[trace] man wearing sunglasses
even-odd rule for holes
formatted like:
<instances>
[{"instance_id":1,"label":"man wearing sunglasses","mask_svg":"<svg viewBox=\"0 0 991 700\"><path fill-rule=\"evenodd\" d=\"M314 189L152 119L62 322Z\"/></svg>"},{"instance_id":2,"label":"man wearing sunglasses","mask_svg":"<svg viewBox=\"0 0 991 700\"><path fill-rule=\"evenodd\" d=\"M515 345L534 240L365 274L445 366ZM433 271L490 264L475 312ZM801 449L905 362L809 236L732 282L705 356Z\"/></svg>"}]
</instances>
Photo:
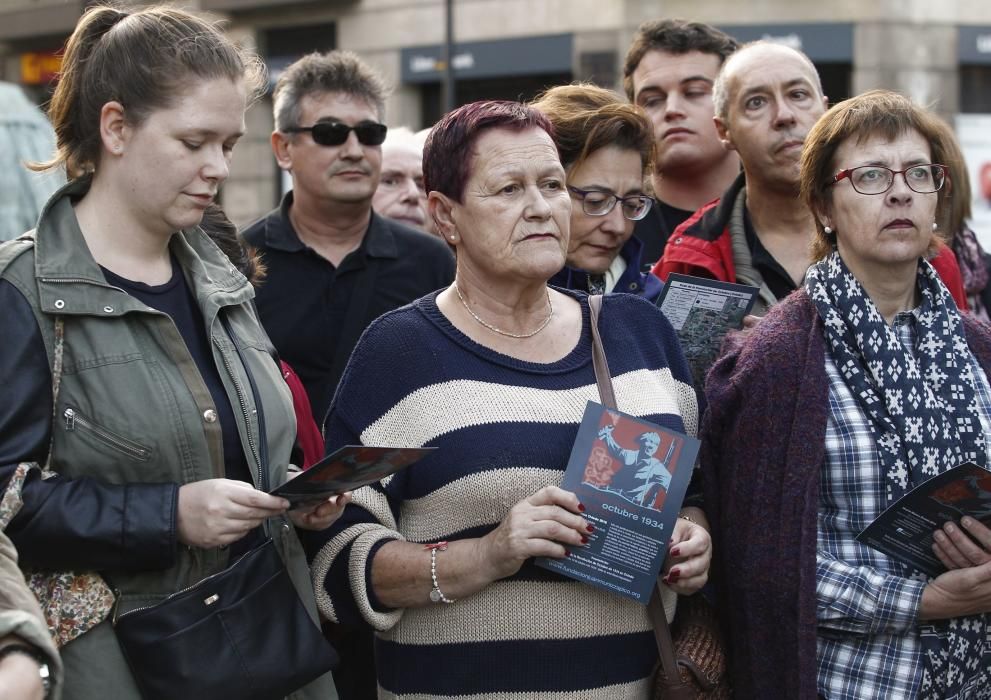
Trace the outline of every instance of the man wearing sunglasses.
<instances>
[{"instance_id":1,"label":"man wearing sunglasses","mask_svg":"<svg viewBox=\"0 0 991 700\"><path fill-rule=\"evenodd\" d=\"M674 272L751 285L760 289L753 313L758 317L801 285L811 261L811 242L816 229L812 215L799 196L800 160L805 137L828 106L819 75L810 59L800 51L766 40L745 45L725 61L716 80L713 93L716 128L724 147L739 154L743 171L720 199L703 207L676 229L652 272L663 279ZM953 253L945 246L932 262L962 309L966 307L960 272Z\"/></svg>"},{"instance_id":2,"label":"man wearing sunglasses","mask_svg":"<svg viewBox=\"0 0 991 700\"><path fill-rule=\"evenodd\" d=\"M275 129L270 140L279 167L291 174L293 186L279 207L243 231L245 242L261 251L268 275L256 294L261 320L283 360L295 369L305 386L315 418L322 425L341 374L360 335L375 318L452 282L455 262L446 245L438 239L375 213L371 203L382 172L382 144L388 131L383 123L386 88L380 76L351 52L337 51L311 54L294 63L280 76L274 92ZM341 700L360 700L377 696L371 634L363 630L330 624L325 627L342 660L334 675Z\"/></svg>"},{"instance_id":3,"label":"man wearing sunglasses","mask_svg":"<svg viewBox=\"0 0 991 700\"><path fill-rule=\"evenodd\" d=\"M361 333L374 318L450 283L454 273L453 257L442 241L373 212L372 199L382 175L382 144L388 131L383 122L386 88L381 77L351 52L338 51L309 55L291 65L281 76L274 91L275 130L270 140L278 166L291 174L293 187L279 207L248 227L243 234L245 241L262 252L268 275L256 293L260 318L282 358L294 368L304 383L316 420L322 422L346 362Z\"/></svg>"}]
</instances>

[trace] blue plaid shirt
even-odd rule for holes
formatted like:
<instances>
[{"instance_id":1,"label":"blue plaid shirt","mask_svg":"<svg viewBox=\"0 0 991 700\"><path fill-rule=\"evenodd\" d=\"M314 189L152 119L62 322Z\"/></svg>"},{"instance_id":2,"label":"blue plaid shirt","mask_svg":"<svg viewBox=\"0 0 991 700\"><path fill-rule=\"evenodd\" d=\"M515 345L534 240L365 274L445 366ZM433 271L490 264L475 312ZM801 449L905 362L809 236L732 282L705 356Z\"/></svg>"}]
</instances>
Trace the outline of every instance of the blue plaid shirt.
<instances>
[{"instance_id":1,"label":"blue plaid shirt","mask_svg":"<svg viewBox=\"0 0 991 700\"><path fill-rule=\"evenodd\" d=\"M885 483L869 421L839 373L827 349L825 367L829 383L829 414L825 438L826 465L821 474L817 542L817 680L819 693L828 699L917 698L922 675L922 650L918 632L918 612L927 578L884 554L855 541L855 537L886 508ZM982 427L991 445L991 390L984 372L972 354L970 358L977 381L976 393ZM914 355L916 312L902 312L895 317L894 328L902 344ZM991 687L991 670L984 663L977 671L986 675L984 687Z\"/></svg>"}]
</instances>

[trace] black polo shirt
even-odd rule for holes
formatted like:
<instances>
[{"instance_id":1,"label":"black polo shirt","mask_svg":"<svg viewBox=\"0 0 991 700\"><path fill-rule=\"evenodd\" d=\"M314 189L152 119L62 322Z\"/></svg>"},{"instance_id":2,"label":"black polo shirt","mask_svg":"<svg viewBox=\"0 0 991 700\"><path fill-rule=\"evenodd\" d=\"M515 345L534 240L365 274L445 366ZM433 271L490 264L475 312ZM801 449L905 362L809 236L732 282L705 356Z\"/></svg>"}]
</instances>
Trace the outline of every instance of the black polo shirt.
<instances>
[{"instance_id":1,"label":"black polo shirt","mask_svg":"<svg viewBox=\"0 0 991 700\"><path fill-rule=\"evenodd\" d=\"M282 358L296 371L305 386L316 421L322 424L347 360L363 331L375 318L449 284L454 278L454 258L447 246L440 239L372 213L368 229L359 248L348 254L337 267L301 242L287 215L294 197L290 191L285 197L280 207L246 228L242 234L244 241L258 250L267 269L266 277L257 290L257 304L262 323Z\"/></svg>"},{"instance_id":2,"label":"black polo shirt","mask_svg":"<svg viewBox=\"0 0 991 700\"><path fill-rule=\"evenodd\" d=\"M677 227L691 216L694 212L677 208L656 199L654 204L645 218L634 223L634 236L644 244L641 255L641 261L644 268L648 270L662 257L667 241Z\"/></svg>"},{"instance_id":3,"label":"black polo shirt","mask_svg":"<svg viewBox=\"0 0 991 700\"><path fill-rule=\"evenodd\" d=\"M766 284L777 300L782 300L797 288L790 275L765 247L757 234L750 217L749 210L745 208L744 213L744 225L747 244L751 253L753 266L760 274Z\"/></svg>"}]
</instances>

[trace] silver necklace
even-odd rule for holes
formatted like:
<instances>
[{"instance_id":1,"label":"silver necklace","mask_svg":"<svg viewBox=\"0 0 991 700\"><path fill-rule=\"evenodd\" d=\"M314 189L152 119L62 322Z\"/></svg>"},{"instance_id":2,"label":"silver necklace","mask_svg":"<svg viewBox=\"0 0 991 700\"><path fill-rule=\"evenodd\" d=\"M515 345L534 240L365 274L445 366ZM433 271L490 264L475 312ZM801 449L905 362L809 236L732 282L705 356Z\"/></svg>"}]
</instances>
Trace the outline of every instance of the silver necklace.
<instances>
[{"instance_id":1,"label":"silver necklace","mask_svg":"<svg viewBox=\"0 0 991 700\"><path fill-rule=\"evenodd\" d=\"M546 290L549 309L549 313L545 320L534 330L528 333L520 334L513 333L502 330L488 323L478 316L469 306L463 296L457 284L453 282L453 286L459 299L464 307L473 318L480 324L491 331L504 336L519 339L526 339L534 336L547 327L554 315L554 308L549 293L549 289Z\"/></svg>"}]
</instances>

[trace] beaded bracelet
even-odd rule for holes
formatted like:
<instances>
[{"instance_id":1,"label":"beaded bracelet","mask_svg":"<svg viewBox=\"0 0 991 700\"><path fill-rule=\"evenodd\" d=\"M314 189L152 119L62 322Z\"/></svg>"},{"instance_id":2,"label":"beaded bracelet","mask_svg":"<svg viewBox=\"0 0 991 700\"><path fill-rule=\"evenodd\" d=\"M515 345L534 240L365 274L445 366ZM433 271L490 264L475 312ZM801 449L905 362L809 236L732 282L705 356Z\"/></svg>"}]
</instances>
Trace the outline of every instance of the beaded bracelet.
<instances>
[{"instance_id":1,"label":"beaded bracelet","mask_svg":"<svg viewBox=\"0 0 991 700\"><path fill-rule=\"evenodd\" d=\"M439 586L436 569L436 559L438 551L446 551L448 547L448 541L442 541L424 545L424 548L431 552L431 579L433 587L429 595L431 601L435 603L441 603L450 604L456 601L453 599L449 599L444 595Z\"/></svg>"}]
</instances>

